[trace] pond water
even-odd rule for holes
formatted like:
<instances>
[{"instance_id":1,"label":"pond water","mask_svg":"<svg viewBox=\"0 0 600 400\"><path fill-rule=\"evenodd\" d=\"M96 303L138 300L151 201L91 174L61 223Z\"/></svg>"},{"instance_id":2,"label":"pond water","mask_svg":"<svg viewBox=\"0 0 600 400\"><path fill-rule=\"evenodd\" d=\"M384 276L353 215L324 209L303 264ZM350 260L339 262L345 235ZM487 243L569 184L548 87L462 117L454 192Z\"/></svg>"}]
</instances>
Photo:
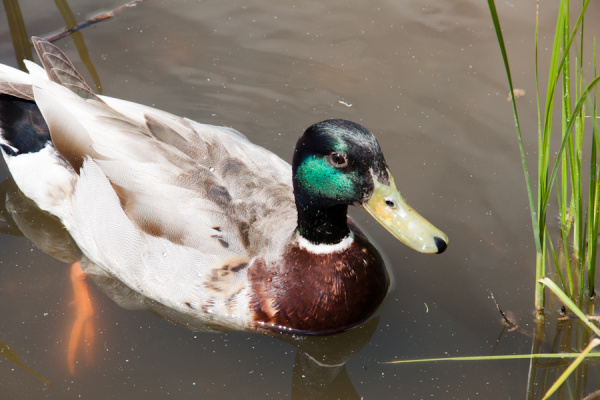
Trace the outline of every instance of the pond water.
<instances>
[{"instance_id":1,"label":"pond water","mask_svg":"<svg viewBox=\"0 0 600 400\"><path fill-rule=\"evenodd\" d=\"M393 365L387 361L458 356L530 353L534 318L533 297L535 254L527 200L503 66L486 2L473 0L453 1L391 0L355 1L147 1L82 31L78 47L70 36L56 42L93 83L92 73L103 94L149 105L202 122L233 127L289 161L297 138L309 124L328 118L346 118L363 124L377 136L396 181L406 200L450 237L450 246L443 255L419 255L399 243L360 209L351 213L386 256L395 284L374 319L361 328L325 339L297 340L240 332L218 334L193 332L146 312L124 310L93 285L90 289L95 308L93 323L96 334L89 361L79 355L73 376L67 367L67 344L74 313L69 265L42 252L25 237L0 234L0 340L16 352L22 363L53 383L51 388L24 369L0 356L0 397L8 399L168 399L363 398L514 399L527 397L529 361L447 362ZM519 100L528 150L533 156L536 134L533 58L535 2L497 1L517 86L527 93ZM23 0L3 3L19 6L27 35L46 37L63 29L69 9L78 22L123 4L114 0L46 2ZM0 62L17 67L17 58L5 14L0 13ZM557 8L544 4L539 18L543 32L540 57L547 57ZM586 382L578 381L571 387L575 397L598 389L598 367L590 363ZM492 291L502 310L511 312L521 329L507 332L488 291ZM535 398L539 398L549 383L538 377ZM10 177L5 165L0 162L0 182ZM549 315L556 315L560 304L549 302ZM591 4L589 15L599 16L600 5ZM548 350L555 333L547 333L544 349ZM589 38L599 28L587 24Z\"/></svg>"}]
</instances>

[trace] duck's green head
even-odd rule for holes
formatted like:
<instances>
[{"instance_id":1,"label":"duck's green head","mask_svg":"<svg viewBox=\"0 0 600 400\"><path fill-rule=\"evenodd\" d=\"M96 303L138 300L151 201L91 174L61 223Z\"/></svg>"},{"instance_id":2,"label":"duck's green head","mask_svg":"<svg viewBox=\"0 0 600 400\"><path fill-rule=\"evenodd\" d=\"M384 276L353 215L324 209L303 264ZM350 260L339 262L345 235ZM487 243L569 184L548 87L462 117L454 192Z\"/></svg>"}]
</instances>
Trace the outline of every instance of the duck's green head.
<instances>
[{"instance_id":1,"label":"duck's green head","mask_svg":"<svg viewBox=\"0 0 600 400\"><path fill-rule=\"evenodd\" d=\"M294 191L299 215L299 232L306 238L313 241L335 243L348 227L345 222L347 205L362 205L370 214L399 240L418 251L430 253L439 253L445 250L448 242L447 236L429 223L408 205L397 190L378 143L373 134L361 125L345 120L333 119L315 124L308 128L297 143L292 163ZM332 239L327 240L327 231L333 232Z\"/></svg>"}]
</instances>

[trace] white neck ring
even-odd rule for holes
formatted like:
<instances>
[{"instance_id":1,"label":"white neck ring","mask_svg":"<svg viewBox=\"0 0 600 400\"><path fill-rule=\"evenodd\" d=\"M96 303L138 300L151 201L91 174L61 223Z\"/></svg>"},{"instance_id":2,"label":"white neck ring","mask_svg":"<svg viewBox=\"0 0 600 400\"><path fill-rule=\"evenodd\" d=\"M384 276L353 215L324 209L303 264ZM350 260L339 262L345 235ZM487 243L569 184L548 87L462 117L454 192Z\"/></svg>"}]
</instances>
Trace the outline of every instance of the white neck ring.
<instances>
[{"instance_id":1,"label":"white neck ring","mask_svg":"<svg viewBox=\"0 0 600 400\"><path fill-rule=\"evenodd\" d=\"M299 247L311 253L316 254L330 254L344 251L351 247L354 241L354 233L350 231L349 235L336 244L316 244L306 239L299 234L297 236L297 240Z\"/></svg>"}]
</instances>

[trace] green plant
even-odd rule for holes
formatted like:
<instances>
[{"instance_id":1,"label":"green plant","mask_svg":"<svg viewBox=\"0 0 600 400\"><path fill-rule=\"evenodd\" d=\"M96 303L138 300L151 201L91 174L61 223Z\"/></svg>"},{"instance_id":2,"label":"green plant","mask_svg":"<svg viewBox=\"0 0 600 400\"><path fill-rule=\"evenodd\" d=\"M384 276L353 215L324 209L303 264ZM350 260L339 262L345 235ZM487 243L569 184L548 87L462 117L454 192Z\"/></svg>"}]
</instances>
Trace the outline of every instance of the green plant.
<instances>
[{"instance_id":1,"label":"green plant","mask_svg":"<svg viewBox=\"0 0 600 400\"><path fill-rule=\"evenodd\" d=\"M546 277L546 254L551 253L556 266L557 274L570 298L581 301L584 294L585 265L587 269L588 296L592 297L594 293L598 217L600 209L598 171L599 135L596 119L596 96L590 97L600 78L595 76L587 85L583 71L584 36L583 31L585 13L590 0L584 0L577 21L571 31L569 21L570 1L564 0L560 2L551 57L549 63L549 78L542 106L539 84L538 51L539 21L536 14L535 46L536 95L538 110L538 148L536 198L535 198L522 140L522 135L507 54L494 1L488 1L508 80L516 128L531 214L536 251L536 282L535 305L538 312L542 312L545 304L544 289L541 279ZM584 184L582 170L582 161L586 114L586 107L592 111L592 137L588 207L586 211L583 206ZM548 230L548 208L553 186L560 171L557 187L557 201L560 214L560 236L557 243L562 243L563 257L558 257ZM553 130L553 113L556 107L556 94L560 87L562 93L559 98L562 114L561 143L554 157L551 141ZM571 55L576 38L580 38L575 71L571 72ZM567 276L566 281L561 270L563 260ZM572 263L569 245L573 248ZM579 281L574 280L578 275Z\"/></svg>"},{"instance_id":2,"label":"green plant","mask_svg":"<svg viewBox=\"0 0 600 400\"><path fill-rule=\"evenodd\" d=\"M540 99L538 53L539 33L539 14L536 12L535 51L536 91L538 127L537 198L535 203L531 180L526 160L510 69L497 11L493 0L487 0L490 10L508 79L517 134L527 189L536 249L536 277L535 306L539 316L532 354L538 353L543 330L543 313L545 305L545 287L550 288L565 305L599 337L600 331L574 303L584 304L585 267L587 266L587 293L590 299L594 297L597 240L600 208L600 192L598 156L600 152L600 140L596 116L596 86L600 78L596 74L596 56L594 39L594 78L586 85L583 60L584 48L584 18L590 0L583 0L577 20L571 31L570 26L570 0L560 1L551 56L549 63L549 74L543 107ZM586 112L589 108L591 116L592 145L590 154L588 207L584 210L584 189L583 156ZM547 222L550 197L557 175L556 198L559 212L560 232L558 240L560 255L556 252ZM573 364L568 367L554 383L543 398L548 398L562 385L594 347L600 343L599 338L592 338ZM556 107L555 97L560 84L561 129L561 143L554 159L552 154L553 113ZM563 291L546 276L546 260L548 252L552 254L557 276L562 283ZM530 364L530 386L527 393L532 394L531 385L536 368L533 358ZM571 52L576 52L574 73L571 70ZM572 46L578 37L579 46ZM566 273L566 281L562 272L563 266Z\"/></svg>"}]
</instances>

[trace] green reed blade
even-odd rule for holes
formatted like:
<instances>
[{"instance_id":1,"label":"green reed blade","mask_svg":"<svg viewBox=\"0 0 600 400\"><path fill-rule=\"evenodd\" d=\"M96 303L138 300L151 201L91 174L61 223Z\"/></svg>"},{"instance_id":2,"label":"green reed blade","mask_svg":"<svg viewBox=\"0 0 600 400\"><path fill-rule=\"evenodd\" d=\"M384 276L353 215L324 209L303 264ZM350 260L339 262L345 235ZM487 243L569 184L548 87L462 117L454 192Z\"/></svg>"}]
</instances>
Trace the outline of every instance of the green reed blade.
<instances>
[{"instance_id":1,"label":"green reed blade","mask_svg":"<svg viewBox=\"0 0 600 400\"><path fill-rule=\"evenodd\" d=\"M561 375L548 390L544 396L542 400L548 399L566 380L581 363L587 357L591 356L590 352L594 348L600 344L600 339L594 337L586 347ZM593 352L594 356L599 353L594 353Z\"/></svg>"},{"instance_id":2,"label":"green reed blade","mask_svg":"<svg viewBox=\"0 0 600 400\"><path fill-rule=\"evenodd\" d=\"M520 153L523 171L525 179L528 199L532 222L536 251L537 255L542 254L542 246L539 229L538 228L536 207L533 195L531 180L523 146L521 130L516 103L514 96L514 89L506 50L498 16L494 0L488 0L488 4L490 11L496 35L499 45L507 77L510 93L512 107ZM536 308L539 309L543 308L544 300L544 292L542 284L536 284ZM543 271L541 275L536 274L536 281L544 275ZM537 32L536 34L536 47L537 45Z\"/></svg>"},{"instance_id":3,"label":"green reed blade","mask_svg":"<svg viewBox=\"0 0 600 400\"><path fill-rule=\"evenodd\" d=\"M414 363L435 362L452 361L456 362L469 361L491 361L532 359L549 358L577 358L581 356L581 353L535 353L533 354L498 355L488 356L474 356L452 357L421 359L401 360L382 362L382 364L409 364ZM587 357L600 358L600 353L589 353Z\"/></svg>"},{"instance_id":4,"label":"green reed blade","mask_svg":"<svg viewBox=\"0 0 600 400\"><path fill-rule=\"evenodd\" d=\"M588 96L591 91L596 85L600 80L600 76L594 78L589 85L587 85L576 105L572 114L573 115L579 112L582 108ZM571 136L567 134L562 141L559 149L556 155L557 159L561 156L566 146L568 140ZM558 160L554 162L552 170L550 176L549 181L551 184L555 180L559 164ZM568 133L572 131L575 121L573 117L566 128ZM543 198L543 202L547 203L549 199L549 192L545 192Z\"/></svg>"},{"instance_id":5,"label":"green reed blade","mask_svg":"<svg viewBox=\"0 0 600 400\"><path fill-rule=\"evenodd\" d=\"M597 118L597 85L594 89L594 101L591 112L592 126L592 139L590 169L590 186L588 210L588 226L587 235L588 251L587 255L588 275L588 296L593 297L595 289L595 273L598 233L599 227L600 209L599 198L600 194L599 169L597 158L600 151L599 147L600 143L599 137L600 133L598 129ZM596 75L596 39L594 38L593 48L594 50L593 57L594 75Z\"/></svg>"},{"instance_id":6,"label":"green reed blade","mask_svg":"<svg viewBox=\"0 0 600 400\"><path fill-rule=\"evenodd\" d=\"M537 203L534 199L531 179L526 161L517 109L513 94L513 84L506 49L494 0L487 0L506 72L510 91L517 135L530 208L536 249L536 284L535 303L537 311L542 311L544 307L544 287L540 280L545 276L546 251L549 243L559 275L560 266L547 230L547 213L548 203L559 169L563 172L556 188L561 219L561 234L567 260L567 283L561 278L566 291L574 296L574 286L572 270L569 261L568 247L570 232L573 232L576 265L582 272L586 261L582 254L597 224L588 223L587 219L583 218L582 173L582 152L586 103L591 90L596 88L599 77L595 77L590 84L586 86L583 78L583 65L582 58L578 56L574 73L574 91L571 90L570 52L575 39L579 35L579 52L583 54L583 42L584 16L590 0L584 0L576 22L571 31L569 23L569 0L560 1L549 67L549 72L544 105L540 100L538 61L539 16L536 12L535 45L535 64L536 96L538 120L538 148ZM557 154L551 151L552 118L554 107L555 93L562 75L562 140ZM595 263L595 251L587 258L588 268L593 267L592 257ZM600 147L597 130L594 130L596 148ZM579 283L579 296L582 297L584 284ZM584 280L584 274L579 273L579 277ZM590 186L594 194L596 186ZM573 108L572 98L576 100ZM600 204L599 200L592 204ZM598 174L591 174L597 178Z\"/></svg>"},{"instance_id":7,"label":"green reed blade","mask_svg":"<svg viewBox=\"0 0 600 400\"><path fill-rule=\"evenodd\" d=\"M555 264L557 266L556 271L559 278L563 287L564 288L568 289L568 294L569 298L573 298L573 288L571 284L568 287L565 283L563 275L560 268L560 262L557 256L553 245L551 240L548 240L550 247L552 257ZM567 265L567 271L569 282L570 284L571 277L570 270ZM568 259L568 256L565 252L565 258Z\"/></svg>"}]
</instances>

